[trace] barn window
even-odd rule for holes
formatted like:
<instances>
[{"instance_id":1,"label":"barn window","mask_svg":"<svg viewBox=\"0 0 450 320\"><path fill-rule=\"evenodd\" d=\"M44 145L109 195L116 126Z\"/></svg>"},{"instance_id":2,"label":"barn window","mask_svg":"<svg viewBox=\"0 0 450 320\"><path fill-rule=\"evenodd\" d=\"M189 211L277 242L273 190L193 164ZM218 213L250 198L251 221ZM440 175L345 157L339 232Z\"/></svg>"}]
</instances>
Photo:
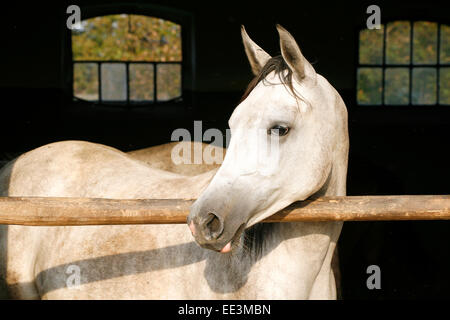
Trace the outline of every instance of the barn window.
<instances>
[{"instance_id":1,"label":"barn window","mask_svg":"<svg viewBox=\"0 0 450 320\"><path fill-rule=\"evenodd\" d=\"M95 17L83 20L80 26L72 31L73 87L73 94L76 99L106 103L131 104L141 104L167 101L180 100L182 96L182 57L181 26L171 21L149 16L129 14L117 14Z\"/></svg>"},{"instance_id":2,"label":"barn window","mask_svg":"<svg viewBox=\"0 0 450 320\"><path fill-rule=\"evenodd\" d=\"M357 104L362 105L450 105L450 26L428 21L396 21L381 25L381 29L361 30L359 34L359 65L357 69Z\"/></svg>"}]
</instances>

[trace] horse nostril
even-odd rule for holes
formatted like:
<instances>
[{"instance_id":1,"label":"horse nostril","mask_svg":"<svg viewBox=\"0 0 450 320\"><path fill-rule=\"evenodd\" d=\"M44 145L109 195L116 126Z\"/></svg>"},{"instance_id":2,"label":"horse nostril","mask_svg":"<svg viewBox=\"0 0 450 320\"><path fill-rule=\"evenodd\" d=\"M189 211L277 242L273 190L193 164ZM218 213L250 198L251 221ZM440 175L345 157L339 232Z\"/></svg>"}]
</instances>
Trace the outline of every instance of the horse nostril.
<instances>
[{"instance_id":1,"label":"horse nostril","mask_svg":"<svg viewBox=\"0 0 450 320\"><path fill-rule=\"evenodd\" d=\"M216 239L222 234L223 230L223 224L221 220L218 216L213 213L209 212L211 213L208 213L208 217L205 224L205 237L208 240Z\"/></svg>"}]
</instances>

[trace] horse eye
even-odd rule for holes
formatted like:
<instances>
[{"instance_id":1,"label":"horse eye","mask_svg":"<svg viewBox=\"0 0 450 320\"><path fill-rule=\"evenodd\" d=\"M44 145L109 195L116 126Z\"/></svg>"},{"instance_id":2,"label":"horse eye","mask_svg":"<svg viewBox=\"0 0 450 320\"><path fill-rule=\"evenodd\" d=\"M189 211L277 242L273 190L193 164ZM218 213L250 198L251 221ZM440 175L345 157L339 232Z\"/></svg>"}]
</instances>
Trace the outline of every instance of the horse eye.
<instances>
[{"instance_id":1,"label":"horse eye","mask_svg":"<svg viewBox=\"0 0 450 320\"><path fill-rule=\"evenodd\" d=\"M276 125L274 126L268 130L268 134L270 135L272 134L280 136L282 136L286 135L289 131L289 127L287 127L280 125Z\"/></svg>"}]
</instances>

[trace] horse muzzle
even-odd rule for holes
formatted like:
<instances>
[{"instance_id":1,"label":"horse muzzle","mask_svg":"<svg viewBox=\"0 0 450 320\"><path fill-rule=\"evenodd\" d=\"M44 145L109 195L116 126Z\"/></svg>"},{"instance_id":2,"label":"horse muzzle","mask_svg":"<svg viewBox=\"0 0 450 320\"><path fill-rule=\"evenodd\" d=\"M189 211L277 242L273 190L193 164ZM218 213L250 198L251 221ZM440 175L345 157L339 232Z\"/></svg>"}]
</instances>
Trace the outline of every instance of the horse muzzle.
<instances>
[{"instance_id":1,"label":"horse muzzle","mask_svg":"<svg viewBox=\"0 0 450 320\"><path fill-rule=\"evenodd\" d=\"M246 221L238 221L242 219L230 211L223 213L223 210L214 210L205 205L197 206L195 202L187 219L187 223L195 240L201 247L212 250L224 253L230 252L236 245L246 225Z\"/></svg>"}]
</instances>

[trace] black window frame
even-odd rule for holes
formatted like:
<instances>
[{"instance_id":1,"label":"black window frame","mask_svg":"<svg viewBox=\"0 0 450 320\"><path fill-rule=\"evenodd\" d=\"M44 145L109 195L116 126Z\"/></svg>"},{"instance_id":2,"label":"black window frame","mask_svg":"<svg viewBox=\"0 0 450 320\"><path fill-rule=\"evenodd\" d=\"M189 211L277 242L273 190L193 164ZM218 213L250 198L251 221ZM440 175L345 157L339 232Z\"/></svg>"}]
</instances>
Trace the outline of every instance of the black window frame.
<instances>
[{"instance_id":1,"label":"black window frame","mask_svg":"<svg viewBox=\"0 0 450 320\"><path fill-rule=\"evenodd\" d=\"M183 105L190 107L193 99L192 96L196 83L195 64L196 66L195 47L194 18L192 13L183 10L148 4L126 3L120 4L88 5L80 5L81 13L81 20L102 16L118 14L128 14L141 15L168 20L181 26L182 60L162 62L158 61L131 61L109 60L74 60L72 53L71 29L64 28L63 40L64 46L63 50L66 54L63 55L62 68L63 87L67 97L70 97L71 103L76 104L81 104L122 107L128 109L138 107L149 107L168 104L173 105ZM152 101L130 101L129 96L129 77L128 75L129 65L133 63L142 64L148 63L154 65L154 95L157 86L156 79L157 64L181 64L181 96L168 100L158 101L156 94ZM104 63L121 63L126 65L127 83L127 99L124 101L105 101L101 100L101 72L100 65ZM99 99L95 101L90 101L78 98L74 96L73 85L73 77L74 63L98 63L99 83Z\"/></svg>"},{"instance_id":2,"label":"black window frame","mask_svg":"<svg viewBox=\"0 0 450 320\"><path fill-rule=\"evenodd\" d=\"M181 61L153 61L111 60L72 60L72 67L73 69L75 64L97 64L98 92L98 100L92 101L80 98L73 95L73 98L85 102L89 101L96 103L117 105L117 104L129 106L137 106L175 102L183 98L183 65ZM123 100L102 100L102 77L101 66L104 64L120 64L125 65L126 89L126 100L122 101ZM130 100L130 77L129 66L132 64L149 64L153 66L153 100L145 100L141 101L137 100ZM158 86L157 81L157 73L158 65L169 65L167 64L180 65L181 69L181 95L167 100L158 100L157 90Z\"/></svg>"},{"instance_id":3,"label":"black window frame","mask_svg":"<svg viewBox=\"0 0 450 320\"><path fill-rule=\"evenodd\" d=\"M441 64L440 57L440 37L441 25L445 25L450 26L448 23L426 18L420 19L409 19L395 18L380 23L383 27L383 42L382 59L381 64L366 64L360 63L359 57L360 53L360 32L368 28L366 26L358 28L357 33L357 46L355 78L355 88L354 93L355 105L362 108L367 107L371 108L372 107L390 107L401 108L410 107L414 108L421 107L448 107L450 104L443 104L439 102L440 82L440 68L450 68L450 63ZM413 61L414 22L431 22L437 24L437 48L436 46L437 56L436 63L432 64L414 64ZM399 22L400 21L409 22L410 26L410 34L409 63L401 64L390 64L386 63L386 45L387 25L390 23ZM408 104L385 104L385 74L387 68L408 68L409 74L409 84ZM436 71L436 103L432 104L412 104L412 96L413 92L412 87L413 68L434 68ZM358 91L358 72L360 68L370 68L381 69L382 73L381 86L381 104L360 104L357 97Z\"/></svg>"}]
</instances>

